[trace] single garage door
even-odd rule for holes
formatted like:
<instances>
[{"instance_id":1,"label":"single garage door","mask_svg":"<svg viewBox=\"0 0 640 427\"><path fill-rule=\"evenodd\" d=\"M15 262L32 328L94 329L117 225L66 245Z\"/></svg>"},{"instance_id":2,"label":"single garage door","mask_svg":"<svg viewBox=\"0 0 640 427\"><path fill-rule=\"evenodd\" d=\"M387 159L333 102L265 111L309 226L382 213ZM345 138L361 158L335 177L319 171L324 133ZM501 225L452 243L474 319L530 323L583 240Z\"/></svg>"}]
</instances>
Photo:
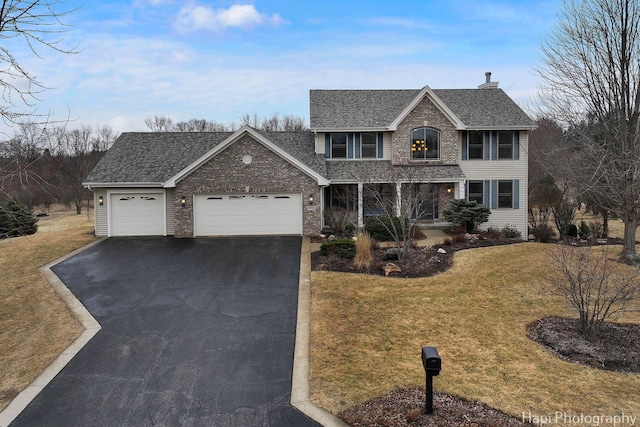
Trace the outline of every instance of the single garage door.
<instances>
[{"instance_id":1,"label":"single garage door","mask_svg":"<svg viewBox=\"0 0 640 427\"><path fill-rule=\"evenodd\" d=\"M302 235L302 200L300 194L224 194L222 195L196 195L194 199L194 236L258 235Z\"/></svg>"},{"instance_id":2,"label":"single garage door","mask_svg":"<svg viewBox=\"0 0 640 427\"><path fill-rule=\"evenodd\" d=\"M110 236L130 236L165 235L164 220L164 199L163 194L159 193L138 194L134 193L130 194L123 194L117 193L110 196L111 203L110 218L111 223Z\"/></svg>"}]
</instances>

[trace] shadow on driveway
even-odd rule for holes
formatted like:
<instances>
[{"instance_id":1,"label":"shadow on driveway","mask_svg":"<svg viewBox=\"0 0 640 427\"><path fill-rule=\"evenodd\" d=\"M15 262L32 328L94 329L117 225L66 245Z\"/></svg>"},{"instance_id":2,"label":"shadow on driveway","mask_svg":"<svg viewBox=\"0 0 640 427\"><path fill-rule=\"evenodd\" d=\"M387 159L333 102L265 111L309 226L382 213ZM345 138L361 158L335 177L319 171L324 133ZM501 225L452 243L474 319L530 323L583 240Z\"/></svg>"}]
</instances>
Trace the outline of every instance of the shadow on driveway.
<instances>
[{"instance_id":1,"label":"shadow on driveway","mask_svg":"<svg viewBox=\"0 0 640 427\"><path fill-rule=\"evenodd\" d=\"M300 237L271 237L263 238L178 239L170 238L127 238L106 240L55 266L53 270L98 321L103 328L13 422L11 427L40 425L65 426L313 426L319 425L291 406L290 399L296 320L301 241Z\"/></svg>"}]
</instances>

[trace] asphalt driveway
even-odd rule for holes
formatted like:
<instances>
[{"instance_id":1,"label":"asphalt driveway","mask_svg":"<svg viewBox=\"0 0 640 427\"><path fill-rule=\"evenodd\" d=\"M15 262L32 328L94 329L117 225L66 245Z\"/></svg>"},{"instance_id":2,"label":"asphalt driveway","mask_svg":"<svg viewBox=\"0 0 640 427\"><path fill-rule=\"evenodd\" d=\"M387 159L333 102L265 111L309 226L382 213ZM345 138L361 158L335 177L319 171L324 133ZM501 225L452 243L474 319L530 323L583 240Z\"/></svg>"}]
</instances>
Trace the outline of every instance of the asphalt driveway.
<instances>
[{"instance_id":1,"label":"asphalt driveway","mask_svg":"<svg viewBox=\"0 0 640 427\"><path fill-rule=\"evenodd\" d=\"M166 238L108 239L55 266L53 270L99 322L103 328L29 405L10 426L316 426L320 425L290 406L301 240L295 237L270 237L266 238L181 239Z\"/></svg>"}]
</instances>

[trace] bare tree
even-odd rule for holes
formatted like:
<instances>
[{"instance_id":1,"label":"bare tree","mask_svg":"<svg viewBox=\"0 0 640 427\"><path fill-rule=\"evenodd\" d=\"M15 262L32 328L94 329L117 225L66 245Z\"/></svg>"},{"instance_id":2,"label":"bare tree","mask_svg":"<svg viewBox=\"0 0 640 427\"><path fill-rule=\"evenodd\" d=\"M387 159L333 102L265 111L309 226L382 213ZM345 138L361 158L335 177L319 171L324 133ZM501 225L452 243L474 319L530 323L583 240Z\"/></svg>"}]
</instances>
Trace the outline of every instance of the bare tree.
<instances>
[{"instance_id":1,"label":"bare tree","mask_svg":"<svg viewBox=\"0 0 640 427\"><path fill-rule=\"evenodd\" d=\"M62 20L76 9L61 10L58 6L63 2L58 0L2 0L0 7L0 39L4 40L0 48L0 87L2 88L3 102L0 106L0 114L6 123L15 123L39 116L34 111L38 98L38 94L46 88L36 75L24 68L13 53L8 50L6 41L13 39L22 40L25 46L39 58L43 58L38 49L42 47L56 52L66 54L79 53L78 47L67 48L63 46L60 35L66 31Z\"/></svg>"},{"instance_id":2,"label":"bare tree","mask_svg":"<svg viewBox=\"0 0 640 427\"><path fill-rule=\"evenodd\" d=\"M227 131L231 128L223 124L215 121L210 121L203 119L189 119L191 120L177 122L173 128L174 131L183 132L222 132Z\"/></svg>"},{"instance_id":3,"label":"bare tree","mask_svg":"<svg viewBox=\"0 0 640 427\"><path fill-rule=\"evenodd\" d=\"M89 126L82 126L76 129L68 129L64 127L57 127L51 132L56 151L55 160L59 173L60 191L58 193L61 201L75 205L77 215L82 213L82 204L84 200L90 200L92 193L82 186L82 182L97 163L104 153L94 151L94 144L93 129Z\"/></svg>"},{"instance_id":4,"label":"bare tree","mask_svg":"<svg viewBox=\"0 0 640 427\"><path fill-rule=\"evenodd\" d=\"M152 118L150 117L145 119L145 125L153 132L168 132L173 130L173 121L170 117L166 116L160 116L156 115Z\"/></svg>"},{"instance_id":5,"label":"bare tree","mask_svg":"<svg viewBox=\"0 0 640 427\"><path fill-rule=\"evenodd\" d=\"M591 247L577 247L566 245L561 245L551 252L551 273L548 277L550 294L562 297L579 316L581 332L588 337L597 335L603 323L614 316L633 310L630 304L640 298L640 284L637 271L632 274L623 270L620 264L609 259L606 246L596 250Z\"/></svg>"},{"instance_id":6,"label":"bare tree","mask_svg":"<svg viewBox=\"0 0 640 427\"><path fill-rule=\"evenodd\" d=\"M307 129L306 122L304 118L292 115L286 115L281 118L277 112L268 117L261 118L255 113L252 115L246 114L242 115L240 119L241 125L246 125L264 131L285 131L289 132L302 131Z\"/></svg>"},{"instance_id":7,"label":"bare tree","mask_svg":"<svg viewBox=\"0 0 640 427\"><path fill-rule=\"evenodd\" d=\"M551 150L549 159L563 159L565 165L561 174L579 193L588 193L593 203L606 210L618 213L625 225L622 257L634 259L636 255L635 233L640 217L640 60L640 3L636 0L564 0L562 6L560 16L543 48L543 68L538 70L542 80L541 97L547 112L565 125L572 133L574 145L570 153L564 146L559 150Z\"/></svg>"}]
</instances>

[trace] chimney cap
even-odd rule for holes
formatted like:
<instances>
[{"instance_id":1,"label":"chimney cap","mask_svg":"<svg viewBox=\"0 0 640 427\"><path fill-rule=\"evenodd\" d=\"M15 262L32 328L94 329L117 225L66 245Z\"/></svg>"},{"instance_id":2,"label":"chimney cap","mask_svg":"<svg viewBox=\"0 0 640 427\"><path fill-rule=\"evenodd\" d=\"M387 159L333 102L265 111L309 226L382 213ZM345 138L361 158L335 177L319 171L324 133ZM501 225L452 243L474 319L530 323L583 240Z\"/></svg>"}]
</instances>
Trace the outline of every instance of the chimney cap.
<instances>
[{"instance_id":1,"label":"chimney cap","mask_svg":"<svg viewBox=\"0 0 640 427\"><path fill-rule=\"evenodd\" d=\"M486 82L486 83L490 83L491 81L491 74L493 73L489 72L485 72Z\"/></svg>"}]
</instances>

